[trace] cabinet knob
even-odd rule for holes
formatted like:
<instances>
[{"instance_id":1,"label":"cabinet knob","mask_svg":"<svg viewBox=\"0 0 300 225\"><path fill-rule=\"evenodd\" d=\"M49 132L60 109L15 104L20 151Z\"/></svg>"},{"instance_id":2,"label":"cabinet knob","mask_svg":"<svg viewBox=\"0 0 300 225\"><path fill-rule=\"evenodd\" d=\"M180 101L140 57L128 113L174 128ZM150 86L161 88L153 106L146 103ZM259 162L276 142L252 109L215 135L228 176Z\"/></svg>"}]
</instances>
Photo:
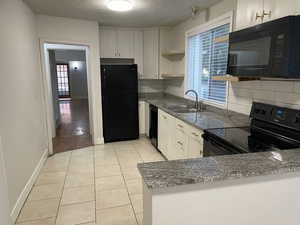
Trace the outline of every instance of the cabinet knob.
<instances>
[{"instance_id":1,"label":"cabinet knob","mask_svg":"<svg viewBox=\"0 0 300 225\"><path fill-rule=\"evenodd\" d=\"M192 134L197 137L199 137L199 135L194 132Z\"/></svg>"},{"instance_id":2,"label":"cabinet knob","mask_svg":"<svg viewBox=\"0 0 300 225\"><path fill-rule=\"evenodd\" d=\"M266 12L264 9L263 12L263 18L266 16L268 16L270 19L272 15L271 9L269 12Z\"/></svg>"},{"instance_id":3,"label":"cabinet knob","mask_svg":"<svg viewBox=\"0 0 300 225\"><path fill-rule=\"evenodd\" d=\"M259 18L260 19L262 23L263 21L264 15L260 15L257 11L255 18L256 22Z\"/></svg>"},{"instance_id":4,"label":"cabinet knob","mask_svg":"<svg viewBox=\"0 0 300 225\"><path fill-rule=\"evenodd\" d=\"M178 141L177 142L178 144L182 146L184 144L182 142Z\"/></svg>"},{"instance_id":5,"label":"cabinet knob","mask_svg":"<svg viewBox=\"0 0 300 225\"><path fill-rule=\"evenodd\" d=\"M177 123L178 127L183 128L183 126L179 124L178 125Z\"/></svg>"}]
</instances>

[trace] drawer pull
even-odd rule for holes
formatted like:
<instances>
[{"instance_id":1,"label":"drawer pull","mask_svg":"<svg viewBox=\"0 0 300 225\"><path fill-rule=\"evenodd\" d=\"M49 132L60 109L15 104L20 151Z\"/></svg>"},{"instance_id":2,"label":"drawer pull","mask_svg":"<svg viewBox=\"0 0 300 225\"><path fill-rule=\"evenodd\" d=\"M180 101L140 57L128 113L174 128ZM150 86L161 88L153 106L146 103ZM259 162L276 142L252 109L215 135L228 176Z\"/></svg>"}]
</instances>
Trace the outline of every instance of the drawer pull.
<instances>
[{"instance_id":1,"label":"drawer pull","mask_svg":"<svg viewBox=\"0 0 300 225\"><path fill-rule=\"evenodd\" d=\"M179 124L178 125L177 123L178 127L183 128L183 126Z\"/></svg>"},{"instance_id":2,"label":"drawer pull","mask_svg":"<svg viewBox=\"0 0 300 225\"><path fill-rule=\"evenodd\" d=\"M193 135L197 137L199 137L199 135L194 132L192 132Z\"/></svg>"},{"instance_id":3,"label":"drawer pull","mask_svg":"<svg viewBox=\"0 0 300 225\"><path fill-rule=\"evenodd\" d=\"M179 141L177 141L178 144L182 146L183 146L183 143Z\"/></svg>"},{"instance_id":4,"label":"drawer pull","mask_svg":"<svg viewBox=\"0 0 300 225\"><path fill-rule=\"evenodd\" d=\"M165 119L167 119L167 117L165 116L162 117Z\"/></svg>"}]
</instances>

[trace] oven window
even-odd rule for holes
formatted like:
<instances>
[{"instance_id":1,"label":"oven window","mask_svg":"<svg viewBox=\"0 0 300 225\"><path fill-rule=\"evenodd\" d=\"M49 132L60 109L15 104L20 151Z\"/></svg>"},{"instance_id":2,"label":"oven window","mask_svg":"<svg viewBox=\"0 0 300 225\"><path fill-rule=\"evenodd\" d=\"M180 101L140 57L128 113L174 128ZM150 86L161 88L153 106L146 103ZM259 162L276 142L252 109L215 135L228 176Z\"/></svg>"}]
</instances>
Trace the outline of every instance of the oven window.
<instances>
[{"instance_id":1,"label":"oven window","mask_svg":"<svg viewBox=\"0 0 300 225\"><path fill-rule=\"evenodd\" d=\"M232 68L237 68L249 71L249 72L254 71L252 72L258 71L267 67L268 67L270 59L271 37L264 37L259 39L251 40L240 42L236 42L230 43L229 62L229 66Z\"/></svg>"}]
</instances>

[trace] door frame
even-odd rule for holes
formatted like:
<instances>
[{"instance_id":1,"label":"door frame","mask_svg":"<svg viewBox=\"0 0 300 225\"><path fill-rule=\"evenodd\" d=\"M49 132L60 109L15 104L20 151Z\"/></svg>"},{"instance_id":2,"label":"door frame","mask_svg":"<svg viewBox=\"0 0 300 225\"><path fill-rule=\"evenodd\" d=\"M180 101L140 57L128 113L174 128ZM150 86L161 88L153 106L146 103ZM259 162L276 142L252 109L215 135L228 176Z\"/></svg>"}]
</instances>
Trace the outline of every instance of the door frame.
<instances>
[{"instance_id":1,"label":"door frame","mask_svg":"<svg viewBox=\"0 0 300 225\"><path fill-rule=\"evenodd\" d=\"M45 115L46 119L45 124L47 132L48 146L49 155L53 155L53 144L52 139L55 135L56 129L55 130L54 111L52 96L51 74L50 71L49 54L48 50L52 48L47 48L47 45L59 46L55 49L72 49L85 50L86 56L87 74L87 78L89 109L89 113L90 133L92 137L93 144L95 145L104 143L104 138L99 136L102 132L97 131L99 118L101 118L101 111L97 110L98 105L95 99L97 99L97 95L102 95L96 89L94 84L100 83L100 77L94 76L92 74L91 51L90 51L92 44L85 42L64 41L58 40L52 40L40 38L40 57L42 69L42 82L44 98L43 105L44 103Z\"/></svg>"}]
</instances>

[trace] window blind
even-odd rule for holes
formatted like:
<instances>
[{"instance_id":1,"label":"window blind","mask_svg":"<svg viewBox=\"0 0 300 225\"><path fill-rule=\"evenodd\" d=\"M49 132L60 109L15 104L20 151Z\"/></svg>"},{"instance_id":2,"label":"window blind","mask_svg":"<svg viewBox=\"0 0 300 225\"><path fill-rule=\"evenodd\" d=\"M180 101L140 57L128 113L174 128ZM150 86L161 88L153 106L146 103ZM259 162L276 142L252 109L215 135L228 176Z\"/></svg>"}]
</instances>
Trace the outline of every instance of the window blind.
<instances>
[{"instance_id":1,"label":"window blind","mask_svg":"<svg viewBox=\"0 0 300 225\"><path fill-rule=\"evenodd\" d=\"M212 76L221 76L226 74L227 67L228 47L228 40L221 38L229 34L230 24L225 24L210 30L188 37L188 55L187 68L188 76L187 85L188 89L193 89L197 91L200 98L205 100L214 102L219 103L225 103L226 101L227 85L226 81L216 81L212 80Z\"/></svg>"}]
</instances>

